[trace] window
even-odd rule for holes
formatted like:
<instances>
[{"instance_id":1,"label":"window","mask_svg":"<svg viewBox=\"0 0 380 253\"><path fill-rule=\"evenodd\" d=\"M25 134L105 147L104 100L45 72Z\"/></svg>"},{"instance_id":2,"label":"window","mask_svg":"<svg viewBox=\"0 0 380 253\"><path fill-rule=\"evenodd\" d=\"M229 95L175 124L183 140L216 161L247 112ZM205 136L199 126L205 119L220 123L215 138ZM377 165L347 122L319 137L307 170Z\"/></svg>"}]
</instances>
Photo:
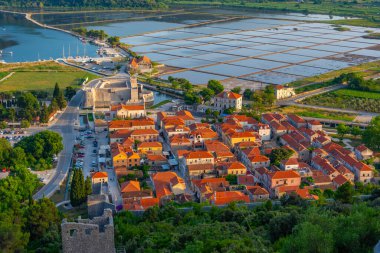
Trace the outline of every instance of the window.
<instances>
[{"instance_id":1,"label":"window","mask_svg":"<svg viewBox=\"0 0 380 253\"><path fill-rule=\"evenodd\" d=\"M69 230L70 236L76 236L77 230L75 229L71 229Z\"/></svg>"}]
</instances>

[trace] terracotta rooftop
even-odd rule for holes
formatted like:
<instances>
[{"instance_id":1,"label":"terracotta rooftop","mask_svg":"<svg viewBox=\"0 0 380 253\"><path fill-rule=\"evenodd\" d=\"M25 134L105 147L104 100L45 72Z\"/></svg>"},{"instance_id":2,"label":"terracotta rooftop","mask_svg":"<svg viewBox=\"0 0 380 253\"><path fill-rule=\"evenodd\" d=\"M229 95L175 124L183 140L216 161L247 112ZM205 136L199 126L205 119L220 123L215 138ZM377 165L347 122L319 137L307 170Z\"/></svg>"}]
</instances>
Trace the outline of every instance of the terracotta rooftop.
<instances>
[{"instance_id":1,"label":"terracotta rooftop","mask_svg":"<svg viewBox=\"0 0 380 253\"><path fill-rule=\"evenodd\" d=\"M93 180L95 178L106 178L108 177L108 173L106 172L96 172L93 174L92 175Z\"/></svg>"},{"instance_id":2,"label":"terracotta rooftop","mask_svg":"<svg viewBox=\"0 0 380 253\"><path fill-rule=\"evenodd\" d=\"M224 97L231 99L238 99L242 97L241 95L230 91L224 91L216 95L216 97L222 98L226 98Z\"/></svg>"}]
</instances>

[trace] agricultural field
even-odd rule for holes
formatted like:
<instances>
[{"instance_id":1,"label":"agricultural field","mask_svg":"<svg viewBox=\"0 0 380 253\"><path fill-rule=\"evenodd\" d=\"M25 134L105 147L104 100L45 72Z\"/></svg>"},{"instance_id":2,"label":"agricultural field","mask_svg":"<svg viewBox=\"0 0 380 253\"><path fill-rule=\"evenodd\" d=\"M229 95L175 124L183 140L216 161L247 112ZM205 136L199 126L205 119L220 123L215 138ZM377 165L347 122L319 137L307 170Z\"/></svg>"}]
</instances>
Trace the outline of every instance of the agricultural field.
<instances>
[{"instance_id":1,"label":"agricultural field","mask_svg":"<svg viewBox=\"0 0 380 253\"><path fill-rule=\"evenodd\" d=\"M276 108L276 111L286 114L291 113L293 113L299 116L304 117L309 117L325 119L337 120L348 121L353 121L356 117L358 115L339 112L334 112L323 110L318 109L306 108L294 106L285 106L287 107Z\"/></svg>"},{"instance_id":2,"label":"agricultural field","mask_svg":"<svg viewBox=\"0 0 380 253\"><path fill-rule=\"evenodd\" d=\"M307 98L300 103L311 105L324 106L335 108L338 108L354 110L380 113L380 93L372 92L361 91L346 89L339 90Z\"/></svg>"},{"instance_id":3,"label":"agricultural field","mask_svg":"<svg viewBox=\"0 0 380 253\"><path fill-rule=\"evenodd\" d=\"M9 79L0 82L0 92L8 91L43 90L52 91L56 83L58 83L62 89L68 86L79 86L87 77L89 81L98 77L98 76L87 72L53 62L47 62L45 63L37 63L15 64L0 64L0 78L4 73L15 72Z\"/></svg>"}]
</instances>

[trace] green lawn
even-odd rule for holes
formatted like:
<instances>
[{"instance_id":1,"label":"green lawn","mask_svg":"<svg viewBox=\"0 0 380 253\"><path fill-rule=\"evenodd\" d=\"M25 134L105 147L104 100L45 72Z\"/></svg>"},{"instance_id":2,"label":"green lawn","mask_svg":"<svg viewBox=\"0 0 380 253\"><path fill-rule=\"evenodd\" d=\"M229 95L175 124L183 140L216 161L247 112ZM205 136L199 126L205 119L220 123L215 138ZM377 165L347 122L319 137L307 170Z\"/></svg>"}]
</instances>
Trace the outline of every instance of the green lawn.
<instances>
[{"instance_id":1,"label":"green lawn","mask_svg":"<svg viewBox=\"0 0 380 253\"><path fill-rule=\"evenodd\" d=\"M87 77L91 80L97 78L97 76L93 74L87 72L81 71L76 71L74 72L16 72L8 79L0 83L0 92L9 91L37 90L53 90L55 83L59 83L60 88L64 88L68 86L75 86L80 84L83 79Z\"/></svg>"},{"instance_id":2,"label":"green lawn","mask_svg":"<svg viewBox=\"0 0 380 253\"><path fill-rule=\"evenodd\" d=\"M0 80L9 74L11 72L0 72Z\"/></svg>"},{"instance_id":3,"label":"green lawn","mask_svg":"<svg viewBox=\"0 0 380 253\"><path fill-rule=\"evenodd\" d=\"M162 101L156 104L151 106L151 107L148 108L150 109L154 109L159 107L163 105L171 102L171 100L166 100Z\"/></svg>"},{"instance_id":4,"label":"green lawn","mask_svg":"<svg viewBox=\"0 0 380 253\"><path fill-rule=\"evenodd\" d=\"M374 92L361 91L348 89L341 89L333 92L338 95L355 97L360 98L376 99L380 99L380 93Z\"/></svg>"}]
</instances>

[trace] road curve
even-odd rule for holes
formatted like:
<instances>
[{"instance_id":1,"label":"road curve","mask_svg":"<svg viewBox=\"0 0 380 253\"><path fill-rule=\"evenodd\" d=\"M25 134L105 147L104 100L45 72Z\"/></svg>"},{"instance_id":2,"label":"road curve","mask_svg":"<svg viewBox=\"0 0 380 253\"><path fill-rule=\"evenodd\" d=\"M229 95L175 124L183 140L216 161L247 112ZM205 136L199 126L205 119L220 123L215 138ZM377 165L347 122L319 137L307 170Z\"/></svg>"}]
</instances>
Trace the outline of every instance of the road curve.
<instances>
[{"instance_id":1,"label":"road curve","mask_svg":"<svg viewBox=\"0 0 380 253\"><path fill-rule=\"evenodd\" d=\"M61 152L58 157L58 163L56 169L55 174L52 179L37 192L33 197L35 200L40 199L44 197L51 197L54 193L59 187L62 182L65 178L67 174L69 169L76 137L74 130L74 124L75 120L79 118L79 112L78 108L83 98L84 94L82 90L79 90L69 103L66 109L60 116L54 125L53 125L48 129L58 133L62 135L64 148Z\"/></svg>"}]
</instances>

